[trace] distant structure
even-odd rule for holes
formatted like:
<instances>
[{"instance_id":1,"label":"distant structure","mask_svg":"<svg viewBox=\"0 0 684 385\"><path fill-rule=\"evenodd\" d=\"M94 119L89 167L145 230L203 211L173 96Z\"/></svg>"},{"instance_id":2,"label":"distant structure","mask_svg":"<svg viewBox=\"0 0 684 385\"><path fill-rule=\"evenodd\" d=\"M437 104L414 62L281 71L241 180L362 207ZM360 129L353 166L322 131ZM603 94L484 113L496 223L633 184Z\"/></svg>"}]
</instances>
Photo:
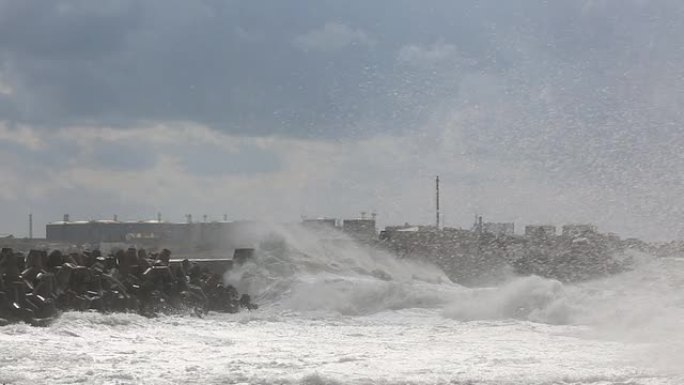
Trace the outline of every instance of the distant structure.
<instances>
[{"instance_id":1,"label":"distant structure","mask_svg":"<svg viewBox=\"0 0 684 385\"><path fill-rule=\"evenodd\" d=\"M573 238L585 236L589 234L593 234L597 232L596 226L589 224L569 224L562 226L562 235L566 237L573 237Z\"/></svg>"},{"instance_id":2,"label":"distant structure","mask_svg":"<svg viewBox=\"0 0 684 385\"><path fill-rule=\"evenodd\" d=\"M483 232L491 234L498 236L506 235L507 236L513 236L515 233L515 224L511 222L512 223L501 223L487 222L483 224Z\"/></svg>"},{"instance_id":3,"label":"distant structure","mask_svg":"<svg viewBox=\"0 0 684 385\"><path fill-rule=\"evenodd\" d=\"M384 236L388 236L394 233L423 232L435 232L437 231L434 226L416 225L412 225L408 223L403 224L405 225L391 226L386 226L384 230L380 232L381 237Z\"/></svg>"},{"instance_id":4,"label":"distant structure","mask_svg":"<svg viewBox=\"0 0 684 385\"><path fill-rule=\"evenodd\" d=\"M472 229L466 230L445 228L440 230L432 226L389 226L380 232L379 243L398 257L428 261L440 267L452 281L465 285L486 286L507 279L511 271L521 275L536 275L560 280L564 282L574 282L589 279L623 271L632 262L618 258L612 258L627 247L642 247L630 241L623 241L616 235L598 233L594 225L564 225L562 236L557 236L557 228L552 225L530 225L525 227L525 235L514 235L514 223L483 223L478 215Z\"/></svg>"},{"instance_id":5,"label":"distant structure","mask_svg":"<svg viewBox=\"0 0 684 385\"><path fill-rule=\"evenodd\" d=\"M555 236L557 231L556 226L550 225L526 225L525 228L525 236L530 237L534 237L538 238Z\"/></svg>"},{"instance_id":6,"label":"distant structure","mask_svg":"<svg viewBox=\"0 0 684 385\"><path fill-rule=\"evenodd\" d=\"M156 220L131 221L105 220L71 221L67 213L62 221L53 222L46 225L46 242L68 243L73 245L129 244L147 247L167 247L175 250L227 250L243 247L253 247L256 235L261 227L257 222L245 221L223 222L196 222L176 223L160 221L158 216Z\"/></svg>"},{"instance_id":7,"label":"distant structure","mask_svg":"<svg viewBox=\"0 0 684 385\"><path fill-rule=\"evenodd\" d=\"M337 226L337 219L333 218L327 218L321 217L323 218L307 218L302 220L302 225L307 228L314 229L335 229Z\"/></svg>"},{"instance_id":8,"label":"distant structure","mask_svg":"<svg viewBox=\"0 0 684 385\"><path fill-rule=\"evenodd\" d=\"M475 221L473 225L472 231L478 234L482 234L484 230L483 224L483 220L482 216L476 215L475 217Z\"/></svg>"},{"instance_id":9,"label":"distant structure","mask_svg":"<svg viewBox=\"0 0 684 385\"><path fill-rule=\"evenodd\" d=\"M354 239L366 242L377 240L378 235L376 227L376 214L372 212L371 219L367 218L366 212L362 212L360 218L345 219L331 218L303 218L301 223L303 227L313 230L335 230L340 231Z\"/></svg>"},{"instance_id":10,"label":"distant structure","mask_svg":"<svg viewBox=\"0 0 684 385\"><path fill-rule=\"evenodd\" d=\"M439 176L436 176L436 224L436 228L439 229L440 227L440 192L439 187L440 189L439 182Z\"/></svg>"},{"instance_id":11,"label":"distant structure","mask_svg":"<svg viewBox=\"0 0 684 385\"><path fill-rule=\"evenodd\" d=\"M360 219L344 219L342 223L342 231L346 234L353 238L366 241L370 241L377 238L376 223L375 219L369 219L364 218Z\"/></svg>"}]
</instances>

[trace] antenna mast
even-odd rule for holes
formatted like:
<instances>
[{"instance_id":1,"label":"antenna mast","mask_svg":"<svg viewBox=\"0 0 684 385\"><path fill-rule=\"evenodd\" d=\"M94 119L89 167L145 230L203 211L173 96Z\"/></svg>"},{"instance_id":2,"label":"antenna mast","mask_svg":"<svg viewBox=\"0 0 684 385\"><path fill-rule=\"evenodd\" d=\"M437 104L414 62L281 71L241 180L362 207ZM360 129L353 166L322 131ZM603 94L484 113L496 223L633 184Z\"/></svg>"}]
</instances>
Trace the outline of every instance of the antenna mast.
<instances>
[{"instance_id":1,"label":"antenna mast","mask_svg":"<svg viewBox=\"0 0 684 385\"><path fill-rule=\"evenodd\" d=\"M439 187L439 176L436 176L436 228L439 229L440 227L440 199L439 192L440 194Z\"/></svg>"}]
</instances>

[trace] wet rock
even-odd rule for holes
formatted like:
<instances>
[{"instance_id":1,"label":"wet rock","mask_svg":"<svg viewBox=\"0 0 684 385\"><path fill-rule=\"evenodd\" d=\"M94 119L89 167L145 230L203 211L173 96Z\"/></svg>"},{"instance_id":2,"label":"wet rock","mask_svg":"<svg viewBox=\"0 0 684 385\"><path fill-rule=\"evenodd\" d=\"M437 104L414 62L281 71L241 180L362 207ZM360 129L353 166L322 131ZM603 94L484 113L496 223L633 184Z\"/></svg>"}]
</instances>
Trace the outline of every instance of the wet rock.
<instances>
[{"instance_id":1,"label":"wet rock","mask_svg":"<svg viewBox=\"0 0 684 385\"><path fill-rule=\"evenodd\" d=\"M37 326L49 325L64 310L111 312L133 311L146 316L153 317L160 313L168 314L179 311L189 311L198 316L205 314L209 311L236 312L242 308L250 310L258 308L247 294L240 295L232 286L223 286L221 275L202 270L198 264L186 259L179 264L170 265L171 252L165 248L157 255L131 248L104 257L99 251L65 254L58 250L51 251L31 250L26 258L10 249L3 249L0 253L0 321L5 322L24 322Z\"/></svg>"}]
</instances>

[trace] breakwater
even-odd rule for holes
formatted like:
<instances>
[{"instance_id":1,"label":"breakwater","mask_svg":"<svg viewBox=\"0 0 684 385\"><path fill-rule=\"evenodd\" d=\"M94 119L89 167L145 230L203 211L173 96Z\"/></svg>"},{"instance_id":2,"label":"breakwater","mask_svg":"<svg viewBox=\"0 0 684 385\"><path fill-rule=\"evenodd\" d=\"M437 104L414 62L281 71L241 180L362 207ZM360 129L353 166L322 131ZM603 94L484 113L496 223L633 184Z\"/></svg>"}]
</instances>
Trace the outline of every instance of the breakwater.
<instances>
[{"instance_id":1,"label":"breakwater","mask_svg":"<svg viewBox=\"0 0 684 385\"><path fill-rule=\"evenodd\" d=\"M438 265L452 281L468 286L477 286L498 284L512 275L526 276L533 275L554 279L564 282L577 282L614 274L630 268L631 263L630 250L642 250L631 240L623 240L613 235L589 231L579 234L551 235L541 234L521 236L454 229L439 229L429 228L416 231L406 231L396 230L382 232L380 241L373 243L391 252L401 258L421 260Z\"/></svg>"},{"instance_id":2,"label":"breakwater","mask_svg":"<svg viewBox=\"0 0 684 385\"><path fill-rule=\"evenodd\" d=\"M128 248L103 256L98 250L67 253L57 250L50 251L32 250L25 255L10 248L3 248L0 254L0 323L25 322L34 325L47 325L63 311L71 310L107 312L133 312L152 317L160 313L185 312L201 316L210 310L233 313L243 309L256 309L248 294L241 294L232 286L223 284L223 273L232 267L233 260L214 260L208 261L172 260L170 251L165 249L158 253L148 253L143 249ZM250 253L243 250L238 261L244 260Z\"/></svg>"}]
</instances>

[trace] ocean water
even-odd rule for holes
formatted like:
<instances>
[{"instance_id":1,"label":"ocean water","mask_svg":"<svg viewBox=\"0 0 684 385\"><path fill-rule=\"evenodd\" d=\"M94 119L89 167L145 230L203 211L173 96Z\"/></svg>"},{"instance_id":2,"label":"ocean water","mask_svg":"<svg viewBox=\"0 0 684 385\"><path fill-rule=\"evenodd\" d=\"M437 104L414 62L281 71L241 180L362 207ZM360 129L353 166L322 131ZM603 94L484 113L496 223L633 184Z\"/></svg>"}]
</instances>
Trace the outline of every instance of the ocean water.
<instances>
[{"instance_id":1,"label":"ocean water","mask_svg":"<svg viewBox=\"0 0 684 385\"><path fill-rule=\"evenodd\" d=\"M151 319L132 314L66 313L50 327L35 328L22 324L0 327L0 383L5 384L443 384L684 384L684 260L640 257L635 270L600 280L571 285L537 277L511 277L509 281L496 288L468 289L452 283L435 267L402 261L349 243L331 245L307 234L287 234L289 249L264 250L253 263L224 277L229 282L252 293L262 307L257 311L234 314L210 314L202 319L188 315L163 316Z\"/></svg>"}]
</instances>

